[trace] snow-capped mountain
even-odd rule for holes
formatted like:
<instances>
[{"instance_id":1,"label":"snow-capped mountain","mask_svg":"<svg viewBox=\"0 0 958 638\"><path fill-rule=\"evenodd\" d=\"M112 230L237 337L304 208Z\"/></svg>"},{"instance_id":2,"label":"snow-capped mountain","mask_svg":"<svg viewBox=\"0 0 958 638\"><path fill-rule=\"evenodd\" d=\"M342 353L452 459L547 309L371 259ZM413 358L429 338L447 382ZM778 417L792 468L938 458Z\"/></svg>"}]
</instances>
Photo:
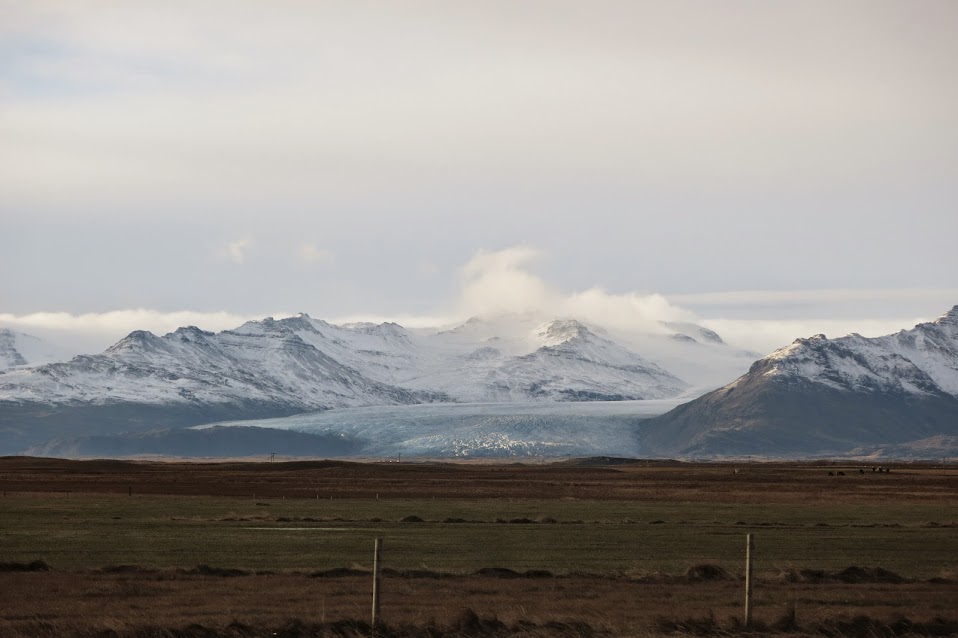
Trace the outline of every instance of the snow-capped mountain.
<instances>
[{"instance_id":1,"label":"snow-capped mountain","mask_svg":"<svg viewBox=\"0 0 958 638\"><path fill-rule=\"evenodd\" d=\"M401 385L419 389L434 388L462 402L507 402L537 400L596 400L657 399L675 396L687 388L687 384L662 368L629 349L593 332L583 324L574 320L557 320L541 323L523 319L504 327L500 322L474 318L455 330L440 333L425 339L431 358L412 375L406 375L397 380Z\"/></svg>"},{"instance_id":2,"label":"snow-capped mountain","mask_svg":"<svg viewBox=\"0 0 958 638\"><path fill-rule=\"evenodd\" d=\"M393 323L335 325L303 315L288 318L253 321L217 334L186 326L161 337L145 331L135 331L99 355L81 355L69 361L0 372L0 430L7 451L25 442L37 443L71 429L73 434L105 433L154 427L177 427L223 420L274 417L332 408L441 402L502 402L665 399L689 392L689 385L678 376L600 330L571 319L549 320L523 315L472 319L451 330L413 332ZM675 326L649 338L685 349L691 342L674 340ZM704 334L696 325L681 328L696 335ZM741 357L721 343L721 352ZM698 348L720 347L694 342Z\"/></svg>"},{"instance_id":3,"label":"snow-capped mountain","mask_svg":"<svg viewBox=\"0 0 958 638\"><path fill-rule=\"evenodd\" d=\"M66 351L35 336L3 328L0 332L0 371L15 367L32 366L69 359L69 355Z\"/></svg>"},{"instance_id":4,"label":"snow-capped mountain","mask_svg":"<svg viewBox=\"0 0 958 638\"><path fill-rule=\"evenodd\" d=\"M99 355L81 355L67 362L8 372L0 376L0 400L57 404L241 404L245 403L276 404L304 410L358 405L411 403L446 398L400 389L371 379L355 369L336 360L301 337L299 333L314 329L307 317L278 321L270 319L216 334L193 327L181 328L162 337L146 331L135 331Z\"/></svg>"},{"instance_id":5,"label":"snow-capped mountain","mask_svg":"<svg viewBox=\"0 0 958 638\"><path fill-rule=\"evenodd\" d=\"M748 373L731 383L651 421L643 431L645 444L665 453L689 453L761 454L843 452L859 446L906 443L940 435L958 435L958 305L934 321L879 338L866 338L856 334L832 340L821 335L799 340L754 363Z\"/></svg>"},{"instance_id":6,"label":"snow-capped mountain","mask_svg":"<svg viewBox=\"0 0 958 638\"><path fill-rule=\"evenodd\" d=\"M0 400L41 402L53 404L74 403L218 404L241 402L279 403L301 410L438 401L577 399L584 397L641 399L674 397L687 385L650 361L608 339L600 337L575 320L542 323L519 344L515 339L461 338L461 334L481 322L473 320L461 332L416 335L393 323L337 326L302 315L285 319L256 321L216 334L188 326L161 337L145 331L133 332L100 355L81 355L68 362L12 371L0 376Z\"/></svg>"}]
</instances>

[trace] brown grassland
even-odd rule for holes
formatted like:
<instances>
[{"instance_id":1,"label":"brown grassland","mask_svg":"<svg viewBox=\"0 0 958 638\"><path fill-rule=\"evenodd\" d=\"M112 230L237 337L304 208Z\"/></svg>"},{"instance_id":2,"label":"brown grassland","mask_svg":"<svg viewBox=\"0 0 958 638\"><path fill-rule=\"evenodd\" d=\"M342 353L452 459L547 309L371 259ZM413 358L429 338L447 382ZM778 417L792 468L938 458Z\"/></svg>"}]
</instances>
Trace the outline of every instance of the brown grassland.
<instances>
[{"instance_id":1,"label":"brown grassland","mask_svg":"<svg viewBox=\"0 0 958 638\"><path fill-rule=\"evenodd\" d=\"M10 457L0 460L0 636L369 636L372 539L384 538L383 627L376 633L386 636L551 636L728 635L742 633L845 636L954 635L958 626L958 467L927 464L893 465L890 473L873 472L871 466L813 463L679 463L675 462L510 464L452 463L349 463L334 461L191 463L58 460ZM744 545L747 532L756 534L754 627L742 627Z\"/></svg>"}]
</instances>

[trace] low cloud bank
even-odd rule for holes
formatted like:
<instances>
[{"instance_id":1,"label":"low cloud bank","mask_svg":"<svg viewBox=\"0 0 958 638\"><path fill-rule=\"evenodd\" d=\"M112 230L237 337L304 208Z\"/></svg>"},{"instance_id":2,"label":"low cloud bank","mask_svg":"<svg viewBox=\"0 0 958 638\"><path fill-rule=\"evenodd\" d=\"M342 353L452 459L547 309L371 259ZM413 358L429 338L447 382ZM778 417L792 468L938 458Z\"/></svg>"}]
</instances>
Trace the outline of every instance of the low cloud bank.
<instances>
[{"instance_id":1,"label":"low cloud bank","mask_svg":"<svg viewBox=\"0 0 958 638\"><path fill-rule=\"evenodd\" d=\"M596 286L582 291L562 291L531 269L544 255L530 246L515 246L496 251L480 251L458 270L458 294L449 304L428 315L397 315L386 312L320 317L337 323L361 321L393 321L410 328L449 327L472 316L531 315L549 318L575 318L621 334L667 333L663 322L694 322L716 331L729 343L764 355L797 339L822 332L832 338L855 332L869 337L889 334L937 316L814 318L768 318L767 309L773 306L779 309L812 304L827 317L828 304L852 298L904 302L953 299L937 310L945 311L958 300L958 291L872 290L838 291L738 291L676 296L635 292L613 293ZM77 353L101 351L130 332L141 328L161 335L190 324L212 331L234 328L251 319L290 316L291 312L265 312L256 315L225 312L163 311L148 309L128 309L97 313L42 312L20 315L0 313L0 325L40 336ZM731 318L725 311L733 304L737 310ZM718 307L717 317L707 312L710 306Z\"/></svg>"}]
</instances>

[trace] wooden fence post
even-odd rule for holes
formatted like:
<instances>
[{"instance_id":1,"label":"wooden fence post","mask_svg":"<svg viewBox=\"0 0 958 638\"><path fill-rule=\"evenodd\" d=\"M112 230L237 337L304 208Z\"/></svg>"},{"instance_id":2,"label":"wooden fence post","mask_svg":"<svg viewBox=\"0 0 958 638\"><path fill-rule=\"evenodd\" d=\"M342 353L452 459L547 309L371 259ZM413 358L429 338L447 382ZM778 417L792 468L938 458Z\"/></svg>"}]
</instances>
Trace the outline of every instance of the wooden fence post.
<instances>
[{"instance_id":1,"label":"wooden fence post","mask_svg":"<svg viewBox=\"0 0 958 638\"><path fill-rule=\"evenodd\" d=\"M382 559L381 554L384 539L376 538L374 548L373 577L372 600L372 627L374 631L381 623L380 614L381 576Z\"/></svg>"},{"instance_id":2,"label":"wooden fence post","mask_svg":"<svg viewBox=\"0 0 958 638\"><path fill-rule=\"evenodd\" d=\"M755 547L753 534L749 533L747 536L746 557L745 578L745 626L750 628L752 621L752 598L753 576L753 551Z\"/></svg>"}]
</instances>

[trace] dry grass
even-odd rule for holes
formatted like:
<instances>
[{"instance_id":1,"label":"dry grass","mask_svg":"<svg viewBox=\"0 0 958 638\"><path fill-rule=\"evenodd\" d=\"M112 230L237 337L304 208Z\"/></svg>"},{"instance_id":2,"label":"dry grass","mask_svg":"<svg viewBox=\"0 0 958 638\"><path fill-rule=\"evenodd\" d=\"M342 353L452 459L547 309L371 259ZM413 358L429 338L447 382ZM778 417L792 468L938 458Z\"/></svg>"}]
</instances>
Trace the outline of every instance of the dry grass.
<instances>
[{"instance_id":1,"label":"dry grass","mask_svg":"<svg viewBox=\"0 0 958 638\"><path fill-rule=\"evenodd\" d=\"M134 571L130 568L121 571L69 572L12 572L0 574L0 636L96 635L98 631L116 631L121 635L142 636L145 627L180 628L195 625L220 632L212 635L240 635L238 627L256 628L256 637L286 627L290 618L318 632L288 635L335 635L313 626L369 619L370 579L368 574L315 577L285 574L232 577L191 573L187 570ZM738 580L704 580L675 576L654 581L585 577L500 578L488 576L413 577L387 574L384 578L382 612L389 627L444 628L459 622L462 609L471 609L480 617L499 621L504 636L520 628L542 636L569 636L568 628L615 636L662 632L666 622L687 623L684 633L703 633L691 630L692 619L717 618L715 632L731 632L741 614L742 586ZM958 584L921 582L893 584L791 583L773 580L757 584L754 617L758 627L781 627L781 618L794 608L796 624L819 633L862 615L887 626L907 616L912 624L933 625L941 618L955 620L953 604L958 598ZM205 634L155 633L160 636Z\"/></svg>"}]
</instances>

